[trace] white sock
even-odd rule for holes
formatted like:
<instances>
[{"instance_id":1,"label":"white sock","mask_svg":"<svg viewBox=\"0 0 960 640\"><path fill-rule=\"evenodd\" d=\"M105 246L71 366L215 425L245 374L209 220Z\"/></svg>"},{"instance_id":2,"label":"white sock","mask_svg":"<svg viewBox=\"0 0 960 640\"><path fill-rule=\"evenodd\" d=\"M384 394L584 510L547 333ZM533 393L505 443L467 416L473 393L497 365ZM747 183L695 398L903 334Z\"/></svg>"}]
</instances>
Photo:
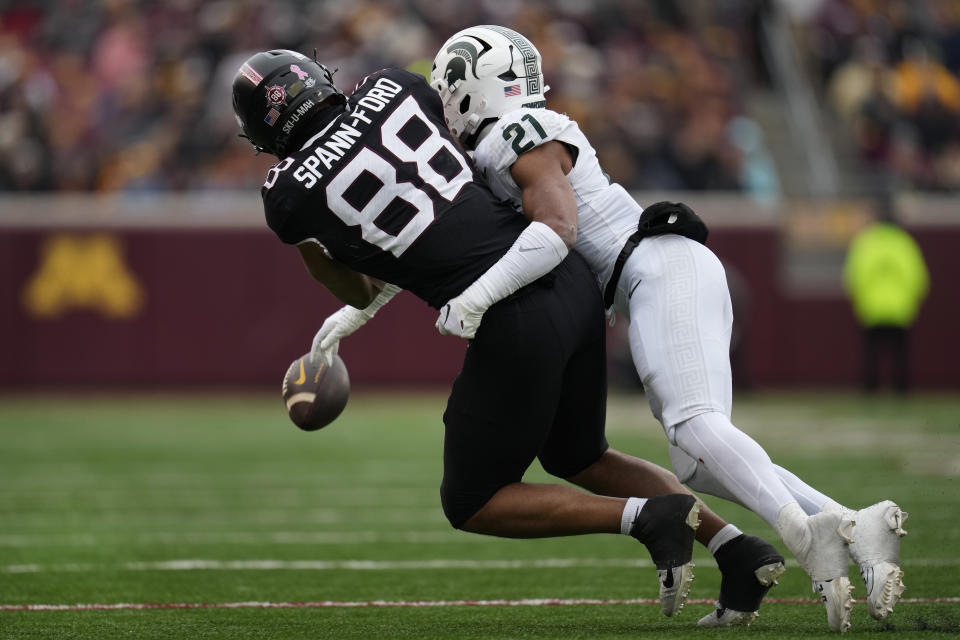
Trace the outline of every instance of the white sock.
<instances>
[{"instance_id":1,"label":"white sock","mask_svg":"<svg viewBox=\"0 0 960 640\"><path fill-rule=\"evenodd\" d=\"M710 553L715 555L718 549L731 540L742 534L742 531L732 524L728 524L711 538L707 545L707 549L711 552Z\"/></svg>"},{"instance_id":2,"label":"white sock","mask_svg":"<svg viewBox=\"0 0 960 640\"><path fill-rule=\"evenodd\" d=\"M707 412L680 423L673 431L677 446L699 462L737 501L761 517L771 526L775 525L779 513L785 505L797 502L777 474L773 464L765 450L749 436L735 427L724 414L717 412Z\"/></svg>"},{"instance_id":3,"label":"white sock","mask_svg":"<svg viewBox=\"0 0 960 640\"><path fill-rule=\"evenodd\" d=\"M621 534L629 535L634 522L648 499L632 497L627 499L627 502L623 511L621 519Z\"/></svg>"}]
</instances>

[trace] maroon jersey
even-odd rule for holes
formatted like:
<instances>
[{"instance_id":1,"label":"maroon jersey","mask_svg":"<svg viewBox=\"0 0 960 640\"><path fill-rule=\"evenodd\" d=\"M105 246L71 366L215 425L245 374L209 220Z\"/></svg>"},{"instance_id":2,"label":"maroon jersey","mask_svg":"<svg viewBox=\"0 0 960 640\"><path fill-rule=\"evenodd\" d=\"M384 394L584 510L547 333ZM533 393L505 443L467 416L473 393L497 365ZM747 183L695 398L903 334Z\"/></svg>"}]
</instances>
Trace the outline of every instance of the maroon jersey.
<instances>
[{"instance_id":1,"label":"maroon jersey","mask_svg":"<svg viewBox=\"0 0 960 640\"><path fill-rule=\"evenodd\" d=\"M267 222L282 241L292 244L313 240L321 243L334 258L360 272L405 288L437 309L464 290L507 251L528 222L476 180L473 165L446 129L439 96L421 76L399 69L385 69L363 79L343 110L301 148L271 168L262 190Z\"/></svg>"}]
</instances>

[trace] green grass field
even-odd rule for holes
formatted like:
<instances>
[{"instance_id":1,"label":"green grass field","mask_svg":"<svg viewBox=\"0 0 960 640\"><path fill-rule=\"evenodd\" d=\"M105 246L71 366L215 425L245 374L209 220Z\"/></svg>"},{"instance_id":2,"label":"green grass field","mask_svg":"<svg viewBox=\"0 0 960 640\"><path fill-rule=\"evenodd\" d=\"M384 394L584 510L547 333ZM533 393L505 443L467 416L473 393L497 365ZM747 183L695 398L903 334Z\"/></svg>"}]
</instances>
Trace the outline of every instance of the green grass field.
<instances>
[{"instance_id":1,"label":"green grass field","mask_svg":"<svg viewBox=\"0 0 960 640\"><path fill-rule=\"evenodd\" d=\"M644 548L623 535L540 540L499 540L451 530L439 506L443 396L357 393L340 419L322 432L302 433L287 421L278 394L233 396L33 396L0 398L0 638L544 638L681 638L694 637L829 638L823 607L813 602L809 582L793 561L750 629L698 630L695 623L718 592L720 573L702 545L694 551L698 567L689 605L677 619L664 618L655 604L612 602L657 598L656 578ZM903 548L907 600L883 624L870 619L862 601L854 608L851 637L960 637L960 396L916 396L908 400L800 393L738 397L733 420L762 443L775 460L850 507L859 507L890 497L910 513ZM667 465L666 441L641 395L611 397L608 435L613 446ZM781 545L765 522L737 506L707 497L707 504L743 529ZM166 605L153 608L29 610L24 605L118 605ZM313 603L307 607L221 606L228 603ZM598 601L586 604L537 605L534 599ZM496 599L522 602L489 606L462 603ZM851 566L856 597L863 598L863 585ZM369 606L378 602L435 606ZM541 480L547 477L536 467L528 477Z\"/></svg>"}]
</instances>

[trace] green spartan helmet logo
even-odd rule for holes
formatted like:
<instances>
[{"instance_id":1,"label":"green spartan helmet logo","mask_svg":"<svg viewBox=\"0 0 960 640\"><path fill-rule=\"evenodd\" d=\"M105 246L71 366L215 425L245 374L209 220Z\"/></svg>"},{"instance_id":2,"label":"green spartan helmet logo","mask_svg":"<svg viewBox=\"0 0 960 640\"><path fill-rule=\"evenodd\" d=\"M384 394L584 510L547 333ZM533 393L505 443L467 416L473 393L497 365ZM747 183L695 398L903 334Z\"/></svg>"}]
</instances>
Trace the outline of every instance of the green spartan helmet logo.
<instances>
[{"instance_id":1,"label":"green spartan helmet logo","mask_svg":"<svg viewBox=\"0 0 960 640\"><path fill-rule=\"evenodd\" d=\"M476 67L478 55L477 49L470 43L465 41L460 41L447 48L448 53L454 54L454 56L448 63L444 73L444 78L449 86L454 87L458 82L466 79L466 66L469 61L472 73L476 79Z\"/></svg>"}]
</instances>

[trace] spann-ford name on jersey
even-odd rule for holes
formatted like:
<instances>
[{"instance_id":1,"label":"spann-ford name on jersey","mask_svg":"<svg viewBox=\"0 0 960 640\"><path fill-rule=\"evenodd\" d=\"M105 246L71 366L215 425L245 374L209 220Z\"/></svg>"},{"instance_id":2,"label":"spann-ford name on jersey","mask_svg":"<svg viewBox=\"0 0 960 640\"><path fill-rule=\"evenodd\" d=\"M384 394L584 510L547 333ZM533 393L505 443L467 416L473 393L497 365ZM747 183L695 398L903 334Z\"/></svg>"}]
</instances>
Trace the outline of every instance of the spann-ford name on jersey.
<instances>
[{"instance_id":1,"label":"spann-ford name on jersey","mask_svg":"<svg viewBox=\"0 0 960 640\"><path fill-rule=\"evenodd\" d=\"M302 146L271 169L261 190L268 224L281 240L290 244L313 241L322 244L331 256L358 271L408 289L437 309L457 295L503 255L526 225L526 221L475 181L472 165L445 128L439 97L420 76L400 69L387 69L367 76L350 97L344 110Z\"/></svg>"},{"instance_id":2,"label":"spann-ford name on jersey","mask_svg":"<svg viewBox=\"0 0 960 640\"><path fill-rule=\"evenodd\" d=\"M600 166L595 151L577 124L566 116L547 109L521 108L504 114L478 144L473 159L495 195L510 202L519 210L522 200L521 192L509 170L520 155L551 140L563 143L571 153L573 168L567 176L575 194L578 211L578 235L574 247L587 261L603 286L609 279L614 263L626 240L636 230L642 207L619 185L611 182Z\"/></svg>"}]
</instances>

